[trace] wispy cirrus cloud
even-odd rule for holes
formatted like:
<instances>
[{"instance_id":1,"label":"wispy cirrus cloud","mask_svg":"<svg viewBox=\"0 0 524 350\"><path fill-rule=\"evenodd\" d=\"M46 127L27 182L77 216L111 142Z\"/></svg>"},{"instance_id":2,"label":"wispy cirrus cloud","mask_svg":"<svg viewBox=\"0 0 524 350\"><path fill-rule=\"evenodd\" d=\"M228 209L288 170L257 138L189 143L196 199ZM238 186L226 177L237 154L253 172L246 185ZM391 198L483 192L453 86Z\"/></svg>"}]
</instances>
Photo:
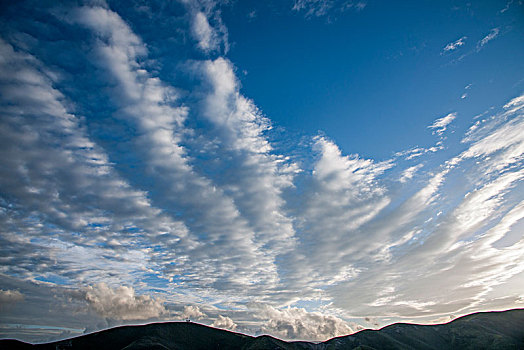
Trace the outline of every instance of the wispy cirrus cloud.
<instances>
[{"instance_id":1,"label":"wispy cirrus cloud","mask_svg":"<svg viewBox=\"0 0 524 350\"><path fill-rule=\"evenodd\" d=\"M476 48L478 52L479 51L487 44L498 36L500 32L500 28L496 27L496 28L491 29L490 33L488 34L479 41L478 40Z\"/></svg>"},{"instance_id":2,"label":"wispy cirrus cloud","mask_svg":"<svg viewBox=\"0 0 524 350\"><path fill-rule=\"evenodd\" d=\"M313 16L318 17L327 16L333 12L343 12L352 9L359 11L363 10L367 4L365 1L344 1L344 2L336 0L295 0L292 9L294 11L301 12L305 12L305 17L309 17Z\"/></svg>"},{"instance_id":3,"label":"wispy cirrus cloud","mask_svg":"<svg viewBox=\"0 0 524 350\"><path fill-rule=\"evenodd\" d=\"M427 187L409 199L413 204L424 198L425 207L431 207L439 214L429 218L421 225L411 225L414 230L408 240L399 240L388 248L391 254L387 264L378 264L376 274L369 270L353 282L342 283L333 288L335 305L352 310L353 314L362 307L350 302L354 296L351 290L380 284L379 292L368 300L368 315L383 315L392 312L398 312L415 317L449 311L471 312L490 300L493 288L517 277L524 266L516 261L523 237L514 237L510 245L503 248L493 243L509 232L506 228L521 220L515 214L520 204L510 199L507 195L521 191L522 159L517 154L522 155L521 138L511 134L522 130L522 116L508 105L505 110L490 120L486 120L483 126L465 140L469 145L465 151L445 163L444 170L433 177ZM462 171L466 171L470 180L461 190L465 197L455 202L435 201L446 188ZM452 294L447 294L445 302L429 285L456 285ZM507 253L512 268L502 273L499 257L502 252ZM416 262L420 266L407 276L400 271ZM519 293L513 289L513 299L517 301ZM517 98L512 106L522 107ZM496 178L491 175L496 171L503 175ZM432 267L427 263L425 259L433 259ZM493 224L493 230L484 230ZM369 308L377 309L372 314ZM510 137L500 139L503 134ZM412 299L413 295L418 295L417 299ZM420 242L415 245L408 242Z\"/></svg>"},{"instance_id":4,"label":"wispy cirrus cloud","mask_svg":"<svg viewBox=\"0 0 524 350\"><path fill-rule=\"evenodd\" d=\"M449 52L454 51L465 44L466 42L467 36L464 36L453 42L448 43L443 49L442 54Z\"/></svg>"},{"instance_id":5,"label":"wispy cirrus cloud","mask_svg":"<svg viewBox=\"0 0 524 350\"><path fill-rule=\"evenodd\" d=\"M399 180L400 182L405 183L413 178L416 172L424 166L425 165L421 163L414 166L404 169Z\"/></svg>"},{"instance_id":6,"label":"wispy cirrus cloud","mask_svg":"<svg viewBox=\"0 0 524 350\"><path fill-rule=\"evenodd\" d=\"M447 130L447 128L456 117L458 115L455 113L449 113L449 114L434 121L434 123L428 126L428 128L433 129L433 133L434 133L440 136Z\"/></svg>"}]
</instances>

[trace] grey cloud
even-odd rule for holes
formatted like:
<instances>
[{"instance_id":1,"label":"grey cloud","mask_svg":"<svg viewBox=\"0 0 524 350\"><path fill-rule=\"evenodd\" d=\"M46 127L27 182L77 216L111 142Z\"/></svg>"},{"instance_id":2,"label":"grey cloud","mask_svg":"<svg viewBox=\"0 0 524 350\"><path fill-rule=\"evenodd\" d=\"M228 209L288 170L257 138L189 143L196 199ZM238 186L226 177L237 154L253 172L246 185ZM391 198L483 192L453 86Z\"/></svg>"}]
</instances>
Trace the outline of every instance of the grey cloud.
<instances>
[{"instance_id":1,"label":"grey cloud","mask_svg":"<svg viewBox=\"0 0 524 350\"><path fill-rule=\"evenodd\" d=\"M17 291L23 296L23 301L1 305L0 320L0 337L13 337L25 341L34 342L53 341L62 337L62 332L68 330L78 335L82 333L86 325L99 322L91 315L86 313L86 303L73 296L70 289L39 281L33 282L0 274L0 283L4 290ZM38 328L44 325L49 328ZM55 310L62 310L57 314ZM45 319L45 324L41 321Z\"/></svg>"},{"instance_id":2,"label":"grey cloud","mask_svg":"<svg viewBox=\"0 0 524 350\"><path fill-rule=\"evenodd\" d=\"M7 289L7 290L0 289L0 305L6 304L10 304L22 301L24 300L24 297L22 293L21 293L17 290L11 290Z\"/></svg>"}]
</instances>

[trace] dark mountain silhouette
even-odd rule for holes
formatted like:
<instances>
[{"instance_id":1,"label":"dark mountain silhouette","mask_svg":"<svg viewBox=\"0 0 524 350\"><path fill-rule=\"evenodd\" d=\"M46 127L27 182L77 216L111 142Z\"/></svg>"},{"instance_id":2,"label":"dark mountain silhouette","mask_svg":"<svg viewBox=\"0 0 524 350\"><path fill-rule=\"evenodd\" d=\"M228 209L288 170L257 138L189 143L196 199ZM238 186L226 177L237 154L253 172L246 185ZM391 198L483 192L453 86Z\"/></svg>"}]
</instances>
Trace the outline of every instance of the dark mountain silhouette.
<instances>
[{"instance_id":1,"label":"dark mountain silhouette","mask_svg":"<svg viewBox=\"0 0 524 350\"><path fill-rule=\"evenodd\" d=\"M123 326L52 343L34 345L14 340L0 340L0 349L34 349L39 350L50 349L135 350L143 349L160 350L211 349L247 349L251 350L262 349L315 349L319 350L338 349L403 349L426 349L430 350L457 349L524 349L524 308L499 312L483 312L464 316L446 324L436 325L422 325L398 323L376 330L364 330L351 335L334 338L321 343L299 342L286 342L267 335L255 337L214 328L191 322L177 322L159 323L137 326Z\"/></svg>"}]
</instances>

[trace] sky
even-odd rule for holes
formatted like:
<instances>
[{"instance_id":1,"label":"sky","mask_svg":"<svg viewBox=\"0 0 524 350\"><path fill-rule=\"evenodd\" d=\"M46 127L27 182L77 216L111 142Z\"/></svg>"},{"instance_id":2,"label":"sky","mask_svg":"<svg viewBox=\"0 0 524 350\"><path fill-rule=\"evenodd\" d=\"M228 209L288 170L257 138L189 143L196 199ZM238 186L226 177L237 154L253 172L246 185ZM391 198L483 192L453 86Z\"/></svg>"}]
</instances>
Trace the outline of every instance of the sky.
<instances>
[{"instance_id":1,"label":"sky","mask_svg":"<svg viewBox=\"0 0 524 350\"><path fill-rule=\"evenodd\" d=\"M224 0L38 1L2 1L0 12L0 337L43 343L120 325L186 320L253 335L268 334L287 340L322 340L396 322L442 323L472 312L524 308L524 6L522 1L473 1L281 0L257 1Z\"/></svg>"}]
</instances>

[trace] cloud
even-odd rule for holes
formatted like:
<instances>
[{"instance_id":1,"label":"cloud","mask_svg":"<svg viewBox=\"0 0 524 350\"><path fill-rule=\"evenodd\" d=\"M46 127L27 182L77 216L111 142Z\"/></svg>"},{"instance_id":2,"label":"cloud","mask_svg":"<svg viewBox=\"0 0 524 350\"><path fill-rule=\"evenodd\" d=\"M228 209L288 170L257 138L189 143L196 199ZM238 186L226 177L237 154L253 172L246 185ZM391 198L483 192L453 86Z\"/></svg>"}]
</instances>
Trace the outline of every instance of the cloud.
<instances>
[{"instance_id":1,"label":"cloud","mask_svg":"<svg viewBox=\"0 0 524 350\"><path fill-rule=\"evenodd\" d=\"M198 45L202 50L207 51L213 50L217 48L219 44L218 37L217 39L216 34L210 26L205 14L201 12L197 12L194 17L193 24L193 32L198 41Z\"/></svg>"},{"instance_id":2,"label":"cloud","mask_svg":"<svg viewBox=\"0 0 524 350\"><path fill-rule=\"evenodd\" d=\"M220 15L220 11L216 9L220 5L221 1L208 0L202 1L183 1L187 8L191 18L191 32L193 36L197 41L197 47L205 53L219 52L222 47L225 54L229 51L228 32L226 27L223 23Z\"/></svg>"},{"instance_id":3,"label":"cloud","mask_svg":"<svg viewBox=\"0 0 524 350\"><path fill-rule=\"evenodd\" d=\"M185 136L194 133L183 126L188 110L182 106L173 106L176 97L170 88L159 79L150 75L137 61L136 50L128 51L127 44L116 39L124 36L130 30L116 13L104 16L112 23L105 26L108 30L102 33L90 19L106 9L84 7L78 11L79 21L101 35L101 39L97 44L97 49L101 57L99 64L118 80L115 87L116 105L120 108L116 116L140 131L140 135L135 144L135 150L146 166L146 174L155 178L160 190L165 194L162 204L173 206L175 211L184 212L185 223L193 234L188 240L183 254L187 259L191 259L191 265L186 260L177 266L167 262L168 266L163 266L163 273L172 278L184 273L186 279L199 275L199 282L212 284L221 279L225 285L232 287L240 285L249 286L253 280L274 280L274 269L267 269L273 263L253 246L254 234L248 223L241 215L232 198L222 189L214 185L211 180L197 173L190 164L186 148L180 145ZM223 256L222 251L228 251L238 262L233 264ZM220 95L228 92L232 85L220 85ZM182 248L166 242L166 248L170 250ZM193 274L186 272L185 267L196 272ZM132 40L131 45L138 45L136 40ZM115 45L106 45L107 40ZM195 241L200 234L200 243ZM233 84L225 80L225 84ZM178 198L171 202L170 198ZM147 52L142 47L141 52ZM223 72L227 77L228 71Z\"/></svg>"},{"instance_id":4,"label":"cloud","mask_svg":"<svg viewBox=\"0 0 524 350\"><path fill-rule=\"evenodd\" d=\"M409 180L411 180L417 171L424 166L422 163L408 168L404 169L399 180L401 183L405 183Z\"/></svg>"},{"instance_id":5,"label":"cloud","mask_svg":"<svg viewBox=\"0 0 524 350\"><path fill-rule=\"evenodd\" d=\"M433 133L442 136L442 134L446 131L449 124L456 118L457 114L458 113L449 113L449 114L445 116L434 121L434 123L427 127L434 130Z\"/></svg>"},{"instance_id":6,"label":"cloud","mask_svg":"<svg viewBox=\"0 0 524 350\"><path fill-rule=\"evenodd\" d=\"M344 2L336 0L295 0L292 9L294 11L300 12L301 11L305 11L305 18L313 16L318 17L326 16L330 14L334 11L342 12L352 8L358 11L363 10L366 6L366 2L362 1L355 2L351 1L346 1Z\"/></svg>"},{"instance_id":7,"label":"cloud","mask_svg":"<svg viewBox=\"0 0 524 350\"><path fill-rule=\"evenodd\" d=\"M477 51L478 51L484 47L487 43L491 41L497 37L500 31L500 29L498 28L493 28L488 35L487 35L477 43Z\"/></svg>"},{"instance_id":8,"label":"cloud","mask_svg":"<svg viewBox=\"0 0 524 350\"><path fill-rule=\"evenodd\" d=\"M364 317L365 321L373 327L375 328L379 328L380 326L380 325L376 318L372 317Z\"/></svg>"},{"instance_id":9,"label":"cloud","mask_svg":"<svg viewBox=\"0 0 524 350\"><path fill-rule=\"evenodd\" d=\"M0 289L0 305L8 305L16 303L24 300L24 297L22 293L21 293L17 290L6 290Z\"/></svg>"},{"instance_id":10,"label":"cloud","mask_svg":"<svg viewBox=\"0 0 524 350\"><path fill-rule=\"evenodd\" d=\"M5 209L0 217L2 224L2 238L5 249L18 254L6 254L5 266L8 271L32 278L44 275L56 275L72 269L78 273L92 274L94 270L122 266L124 273L129 267L129 261L121 262L132 254L124 253L112 267L103 264L104 259L96 266L78 265L78 261L89 256L112 256L103 250L119 251L131 242L149 241L142 234L155 236L160 232L173 233L172 240L185 235L185 226L168 218L157 208L153 207L146 193L131 187L128 182L117 174L103 149L89 138L83 119L68 111L66 107L71 105L60 91L53 87L54 83L45 66L33 56L18 51L10 44L0 40L0 48L3 57L2 66L17 67L16 71L3 69L0 78L4 106L0 129L2 144L0 155L7 168L0 170L0 185L3 189L2 205ZM60 269L54 262L57 258L61 260ZM17 234L22 228L25 233L23 237ZM70 255L73 249L77 254L76 258ZM77 236L71 232L84 232ZM128 228L136 229L134 234ZM147 263L146 259L139 264Z\"/></svg>"},{"instance_id":11,"label":"cloud","mask_svg":"<svg viewBox=\"0 0 524 350\"><path fill-rule=\"evenodd\" d=\"M218 315L218 318L212 324L213 327L230 330L233 331L237 328L237 326L232 319L226 316Z\"/></svg>"},{"instance_id":12,"label":"cloud","mask_svg":"<svg viewBox=\"0 0 524 350\"><path fill-rule=\"evenodd\" d=\"M428 186L409 199L406 203L413 201L411 205L392 211L396 221L386 221L389 226L399 228L401 212L419 218L410 226L412 233L392 244L388 249L390 256L386 263L379 263L354 279L339 283L331 288L330 294L333 298L333 306L351 311L352 315L375 316L398 314L422 318L434 315L433 319L451 314L473 312L480 305L484 305L492 291L516 277L524 267L518 260L522 258L522 238L510 235L511 227L523 219L515 213L520 209L519 199L513 196L521 190L523 142L521 135L523 128L518 97L506 109L496 116L484 120L484 124L475 128L464 142L468 144L467 149L455 157L445 162L444 170L430 179ZM463 179L465 173L468 179L459 186L454 188L456 201L435 201L442 193L448 193L447 186ZM439 290L451 285L456 286L443 297ZM519 292L515 289L505 291L517 299ZM494 244L504 236L507 242L502 245ZM363 291L369 293L373 284L377 291L364 296ZM418 206L425 207L417 215L413 212ZM411 266L410 273L406 276L407 266ZM360 303L353 303L354 298L360 298ZM504 271L504 266L512 266Z\"/></svg>"},{"instance_id":13,"label":"cloud","mask_svg":"<svg viewBox=\"0 0 524 350\"><path fill-rule=\"evenodd\" d=\"M453 42L447 44L443 49L443 53L453 51L464 45L467 38L468 37L464 36L459 39Z\"/></svg>"},{"instance_id":14,"label":"cloud","mask_svg":"<svg viewBox=\"0 0 524 350\"><path fill-rule=\"evenodd\" d=\"M268 305L258 305L256 307L258 312L255 316L265 321L260 331L285 339L316 340L326 340L337 336L348 335L364 328L354 323L348 323L339 318L332 316L324 315L318 312L308 312L302 308L291 308L277 309Z\"/></svg>"},{"instance_id":15,"label":"cloud","mask_svg":"<svg viewBox=\"0 0 524 350\"><path fill-rule=\"evenodd\" d=\"M348 156L343 155L337 145L324 137L315 137L313 147L317 158L310 176L308 184L299 200L300 206L296 209L297 221L296 227L300 233L296 249L291 253L281 258L285 261L282 265L283 281L289 290L301 289L303 295L314 298L319 296L319 288L340 283L345 280L354 279L362 272L355 262L362 256L375 257L376 246L371 241L378 238L371 233L368 240L361 240L360 235L366 225L373 221L390 202L385 189L380 183L379 178L393 164L388 161L379 163L368 159L363 159L356 155Z\"/></svg>"},{"instance_id":16,"label":"cloud","mask_svg":"<svg viewBox=\"0 0 524 350\"><path fill-rule=\"evenodd\" d=\"M199 307L195 305L191 305L189 306L185 306L183 311L182 314L182 318L187 319L199 319L207 317L205 313L201 311Z\"/></svg>"},{"instance_id":17,"label":"cloud","mask_svg":"<svg viewBox=\"0 0 524 350\"><path fill-rule=\"evenodd\" d=\"M132 287L122 286L114 289L103 283L86 287L85 289L85 298L91 309L102 317L117 320L145 320L159 317L168 313L163 304L162 300L154 298L148 295L135 295L135 291Z\"/></svg>"},{"instance_id":18,"label":"cloud","mask_svg":"<svg viewBox=\"0 0 524 350\"><path fill-rule=\"evenodd\" d=\"M413 159L418 158L426 154L434 153L444 148L442 140L439 140L436 144L430 147L425 148L423 147L415 147L402 151L394 153L396 157L404 157L404 159L409 161Z\"/></svg>"},{"instance_id":19,"label":"cloud","mask_svg":"<svg viewBox=\"0 0 524 350\"><path fill-rule=\"evenodd\" d=\"M509 10L510 7L514 1L515 0L509 0L506 4L504 8L500 10L500 13L503 13Z\"/></svg>"},{"instance_id":20,"label":"cloud","mask_svg":"<svg viewBox=\"0 0 524 350\"><path fill-rule=\"evenodd\" d=\"M222 185L233 198L239 209L255 232L255 243L267 246L274 253L287 249L293 244L294 231L291 220L282 209L284 202L281 196L283 190L293 186L293 176L301 170L286 157L274 153L265 133L271 129L270 123L258 110L252 101L239 94L239 85L230 61L220 58L212 61L206 61L200 68L211 89L204 102L204 115L215 127L216 148L220 155L229 159L229 167L234 170L221 179Z\"/></svg>"},{"instance_id":21,"label":"cloud","mask_svg":"<svg viewBox=\"0 0 524 350\"><path fill-rule=\"evenodd\" d=\"M504 105L504 109L508 110L511 113L513 113L523 108L524 104L524 95L522 95L514 98Z\"/></svg>"},{"instance_id":22,"label":"cloud","mask_svg":"<svg viewBox=\"0 0 524 350\"><path fill-rule=\"evenodd\" d=\"M77 330L94 330L139 319L164 319L172 308L180 315L253 334L261 330L287 338L324 339L360 329L349 321L366 317L375 325L404 320L424 322L489 308L514 307L522 302L523 242L519 229L524 221L523 212L524 96L514 97L500 112L477 119L460 142L444 149L442 137L457 115L451 112L428 126L439 138L434 146L409 148L382 162L345 152L327 136L304 137L301 142L280 133L250 99L243 95L234 64L217 51L203 52L185 37L193 32L193 20L199 13L206 18L211 41L222 36L218 5L213 1L177 4L177 25L161 39L143 23L150 21L134 8L90 6L57 9L46 27L28 36L22 25L0 41L0 109L0 158L4 166L0 168L0 276L3 293L19 291L25 301L1 313L6 322L31 324L36 319ZM50 320L49 309L65 310ZM17 12L32 21L28 11ZM320 3L296 11L306 12ZM50 12L37 12L44 19Z\"/></svg>"}]
</instances>

